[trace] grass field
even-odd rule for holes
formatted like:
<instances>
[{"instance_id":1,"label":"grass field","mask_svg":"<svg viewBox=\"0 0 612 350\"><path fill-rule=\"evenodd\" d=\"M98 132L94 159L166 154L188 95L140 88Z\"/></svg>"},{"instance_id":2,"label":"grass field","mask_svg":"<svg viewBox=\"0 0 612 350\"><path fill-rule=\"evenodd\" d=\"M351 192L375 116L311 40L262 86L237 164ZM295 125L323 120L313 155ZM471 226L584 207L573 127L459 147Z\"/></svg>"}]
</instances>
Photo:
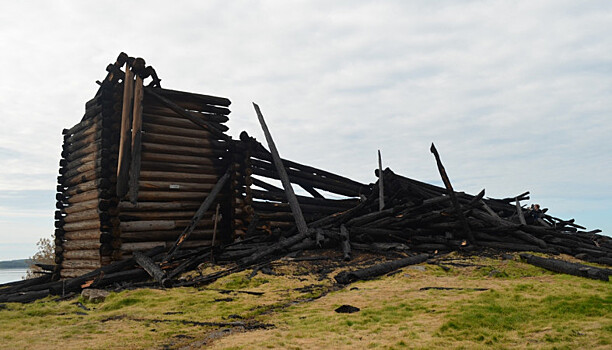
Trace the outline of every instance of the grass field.
<instances>
[{"instance_id":1,"label":"grass field","mask_svg":"<svg viewBox=\"0 0 612 350\"><path fill-rule=\"evenodd\" d=\"M323 266L314 262L277 262L272 265L273 275L259 273L250 278L251 270L231 275L203 288L143 289L112 293L104 302L93 304L78 299L56 302L49 299L29 304L4 304L0 309L0 344L11 349L179 349L319 349L324 348L357 349L450 348L454 349L495 348L577 349L581 348L612 349L612 283L551 273L515 260L461 256L453 254L445 258L441 266L424 264L405 268L394 274L370 281L358 282L342 288L332 283L337 270L333 264ZM348 314L335 313L334 309L345 304L360 308L359 312ZM243 292L263 292L257 296Z\"/></svg>"}]
</instances>

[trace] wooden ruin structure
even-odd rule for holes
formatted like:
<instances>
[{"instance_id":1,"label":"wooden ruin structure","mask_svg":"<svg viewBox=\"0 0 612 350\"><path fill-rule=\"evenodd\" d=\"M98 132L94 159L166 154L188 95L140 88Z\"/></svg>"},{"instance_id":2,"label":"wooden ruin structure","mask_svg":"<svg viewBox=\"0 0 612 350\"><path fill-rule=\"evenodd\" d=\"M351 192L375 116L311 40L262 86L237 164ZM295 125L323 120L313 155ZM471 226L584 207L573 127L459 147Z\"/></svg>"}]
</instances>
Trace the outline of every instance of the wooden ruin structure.
<instances>
[{"instance_id":1,"label":"wooden ruin structure","mask_svg":"<svg viewBox=\"0 0 612 350\"><path fill-rule=\"evenodd\" d=\"M132 58L122 53L114 64L108 66L106 75L93 99L87 102L85 114L80 122L64 132L64 143L58 180L55 231L56 265L40 266L48 272L37 278L0 285L0 301L26 302L52 295L68 296L87 288L158 285L163 287L203 285L234 272L249 269L257 270L282 256L309 253L314 259L332 259L344 264L360 251L399 258L359 270L344 271L333 277L339 285L374 277L408 265L424 262L435 263L436 256L455 251L464 254L481 254L513 252L536 252L552 255L566 254L585 261L591 265L540 257L525 253L518 255L527 263L557 272L608 281L612 264L612 238L568 220L550 216L547 208L527 207L520 202L529 200L529 192L502 199L486 198L484 189L476 195L455 191L433 143L431 148L444 188L402 176L383 166L380 152L376 183L364 184L333 173L281 158L259 107L253 104L265 135L268 149L244 132L235 140L226 133L230 102L227 98L163 89L155 71L140 58ZM185 279L180 275L206 261L225 265L220 271ZM274 184L279 179L283 188Z\"/></svg>"},{"instance_id":2,"label":"wooden ruin structure","mask_svg":"<svg viewBox=\"0 0 612 350\"><path fill-rule=\"evenodd\" d=\"M262 179L279 179L269 152L254 139L243 133L238 141L226 134L230 99L161 88L156 72L140 58L132 58L122 53L114 64L107 66L108 73L94 97L85 104L85 114L79 123L63 131L64 141L58 180L57 206L55 226L56 263L61 266L61 277L75 277L116 261L131 257L133 252L145 251L157 246L172 247L181 234L189 228L189 240L184 242L184 248L210 246L215 238L218 243L228 243L249 231L269 231L291 227L293 220L283 190ZM355 206L360 195L372 190L369 186L322 170L286 161L291 181L305 189L312 197L299 196L299 200L308 221ZM228 179L195 226L188 227L203 201L227 171ZM343 200L325 199L316 188L347 197ZM151 82L146 87L143 82L150 78Z\"/></svg>"}]
</instances>

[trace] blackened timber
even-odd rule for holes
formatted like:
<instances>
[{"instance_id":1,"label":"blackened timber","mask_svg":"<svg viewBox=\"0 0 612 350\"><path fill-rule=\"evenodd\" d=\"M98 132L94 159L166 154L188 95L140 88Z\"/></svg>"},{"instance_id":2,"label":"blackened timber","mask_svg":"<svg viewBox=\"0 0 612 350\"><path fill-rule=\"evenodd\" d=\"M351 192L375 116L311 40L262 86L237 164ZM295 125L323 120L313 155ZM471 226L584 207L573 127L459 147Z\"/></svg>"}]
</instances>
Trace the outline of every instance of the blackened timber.
<instances>
[{"instance_id":1,"label":"blackened timber","mask_svg":"<svg viewBox=\"0 0 612 350\"><path fill-rule=\"evenodd\" d=\"M180 171L170 171L174 169L170 169L167 171L156 171L152 170L142 171L141 172L140 176L143 181L175 181L179 182L202 183L214 183L218 180L219 176L212 174L185 173Z\"/></svg>"},{"instance_id":2,"label":"blackened timber","mask_svg":"<svg viewBox=\"0 0 612 350\"><path fill-rule=\"evenodd\" d=\"M176 241L174 245L168 252L163 261L167 261L172 258L172 257L182 244L189 236L203 216L213 203L217 196L221 191L228 179L230 178L232 169L228 167L228 169L225 173L219 180L211 192L206 198L200 207L195 213L193 218L190 223Z\"/></svg>"},{"instance_id":3,"label":"blackened timber","mask_svg":"<svg viewBox=\"0 0 612 350\"><path fill-rule=\"evenodd\" d=\"M350 237L348 229L346 228L344 224L343 223L340 227L340 234L341 242L340 242L342 249L343 254L343 258L346 262L347 261L351 260L351 252Z\"/></svg>"},{"instance_id":4,"label":"blackened timber","mask_svg":"<svg viewBox=\"0 0 612 350\"><path fill-rule=\"evenodd\" d=\"M118 216L121 221L132 221L151 220L174 219L182 219L189 218L193 217L195 210L187 210L189 211L143 211L121 212ZM196 202L197 203L194 207L196 210L200 203Z\"/></svg>"},{"instance_id":5,"label":"blackened timber","mask_svg":"<svg viewBox=\"0 0 612 350\"><path fill-rule=\"evenodd\" d=\"M158 88L160 89L156 90L159 94L172 100L180 101L185 100L195 101L202 104L208 104L221 106L225 107L229 107L231 103L229 99L221 97L200 94L188 92L185 92L168 89Z\"/></svg>"},{"instance_id":6,"label":"blackened timber","mask_svg":"<svg viewBox=\"0 0 612 350\"><path fill-rule=\"evenodd\" d=\"M201 202L194 201L168 202L139 202L135 204L125 201L121 201L118 206L122 212L125 211L131 212L132 211L138 212L141 211L145 212L150 211L171 211L178 210L197 209L201 204Z\"/></svg>"},{"instance_id":7,"label":"blackened timber","mask_svg":"<svg viewBox=\"0 0 612 350\"><path fill-rule=\"evenodd\" d=\"M185 119L184 116L167 107L163 107L158 105L145 104L144 109L144 113L159 116ZM191 110L186 112L197 118L200 118L212 123L214 123L210 125L217 125L220 123L225 123L230 119L225 115Z\"/></svg>"},{"instance_id":8,"label":"blackened timber","mask_svg":"<svg viewBox=\"0 0 612 350\"><path fill-rule=\"evenodd\" d=\"M535 245L505 242L487 242L479 241L480 245L488 247L502 250L513 251L527 251L542 252L546 253L559 254L555 249L549 248L543 249Z\"/></svg>"},{"instance_id":9,"label":"blackened timber","mask_svg":"<svg viewBox=\"0 0 612 350\"><path fill-rule=\"evenodd\" d=\"M285 168L283 164L278 151L266 124L263 116L258 105L253 103L259 122L264 132L277 172L278 173L290 206L295 219L296 225L299 233L303 235L307 234L308 229L299 204L292 187Z\"/></svg>"},{"instance_id":10,"label":"blackened timber","mask_svg":"<svg viewBox=\"0 0 612 350\"><path fill-rule=\"evenodd\" d=\"M121 238L122 242L139 242L162 241L170 241L174 242L181 234L182 230L161 230L157 231L121 231ZM213 229L197 229L191 232L190 238L198 240L211 240L213 233Z\"/></svg>"},{"instance_id":11,"label":"blackened timber","mask_svg":"<svg viewBox=\"0 0 612 350\"><path fill-rule=\"evenodd\" d=\"M152 124L169 126L183 128L192 128L197 125L192 122L192 121L178 115L172 116L160 115L148 112L145 110L143 117L146 122ZM209 120L211 126L220 131L226 131L230 129L227 126L218 122L213 122Z\"/></svg>"},{"instance_id":12,"label":"blackened timber","mask_svg":"<svg viewBox=\"0 0 612 350\"><path fill-rule=\"evenodd\" d=\"M434 144L432 143L430 150L434 155L441 177L444 183L453 204L456 213L460 220L467 237L471 244L475 244L476 242L474 238L465 216L461 208L457 199L449 178L441 161L437 150L436 149Z\"/></svg>"},{"instance_id":13,"label":"blackened timber","mask_svg":"<svg viewBox=\"0 0 612 350\"><path fill-rule=\"evenodd\" d=\"M117 172L117 183L116 188L117 196L120 198L124 197L128 191L128 181L131 151L130 152L131 142L131 134L130 129L132 125L132 108L134 92L134 75L129 66L126 63L124 83L123 106L121 120L120 138L118 159Z\"/></svg>"},{"instance_id":14,"label":"blackened timber","mask_svg":"<svg viewBox=\"0 0 612 350\"><path fill-rule=\"evenodd\" d=\"M232 112L228 108L212 105L204 104L200 104L188 101L173 101L162 96L156 93L156 89L151 89L154 91L147 90L147 95L145 95L145 103L148 105L158 105L165 106L170 108L176 112L176 110L168 105L165 101L169 101L176 106L181 110L186 111L193 111L204 112L214 114L224 115L228 115ZM159 95L163 100L157 98ZM154 92L158 96L153 95ZM150 98L154 97L154 99Z\"/></svg>"},{"instance_id":15,"label":"blackened timber","mask_svg":"<svg viewBox=\"0 0 612 350\"><path fill-rule=\"evenodd\" d=\"M318 176L330 179L353 186L359 188L368 188L368 186L353 180L330 172L310 166L302 164L292 161L286 159L282 159L283 164L288 168L294 168L306 173L306 172L318 175ZM254 152L253 156L264 160L271 161L272 159L270 154L266 149L264 153L263 151Z\"/></svg>"},{"instance_id":16,"label":"blackened timber","mask_svg":"<svg viewBox=\"0 0 612 350\"><path fill-rule=\"evenodd\" d=\"M209 131L213 134L221 139L226 141L230 139L230 137L215 128L211 126L209 122L201 119L192 115L183 108L166 98L158 94L152 88L148 88L144 90L146 93L151 95L178 114L190 120L199 126ZM215 114L218 111L214 111ZM224 114L228 114L229 112Z\"/></svg>"},{"instance_id":17,"label":"blackened timber","mask_svg":"<svg viewBox=\"0 0 612 350\"><path fill-rule=\"evenodd\" d=\"M163 125L152 123L147 118L143 124L143 131L146 133L155 133L159 134L179 136L197 138L215 138L215 136L206 130L195 125L188 127L182 127Z\"/></svg>"},{"instance_id":18,"label":"blackened timber","mask_svg":"<svg viewBox=\"0 0 612 350\"><path fill-rule=\"evenodd\" d=\"M164 163L177 163L188 164L201 165L212 166L225 164L228 162L225 160L208 157L198 156L184 155L170 154L147 152L142 152L142 161L157 162Z\"/></svg>"},{"instance_id":19,"label":"blackened timber","mask_svg":"<svg viewBox=\"0 0 612 350\"><path fill-rule=\"evenodd\" d=\"M383 210L385 206L384 193L384 175L382 169L382 159L380 150L378 150L378 170L379 178L378 182L379 202L379 211Z\"/></svg>"},{"instance_id":20,"label":"blackened timber","mask_svg":"<svg viewBox=\"0 0 612 350\"><path fill-rule=\"evenodd\" d=\"M137 75L136 78L134 92L133 117L132 124L131 147L131 152L129 176L129 197L131 202L134 203L137 201L139 188L138 184L141 165L142 153L141 155L142 146L143 104L143 79Z\"/></svg>"},{"instance_id":21,"label":"blackened timber","mask_svg":"<svg viewBox=\"0 0 612 350\"><path fill-rule=\"evenodd\" d=\"M141 171L141 178L144 178L143 172L148 171L175 172L179 173L200 174L222 174L226 167L221 164L209 165L169 162L147 161L143 160L141 163L142 170Z\"/></svg>"},{"instance_id":22,"label":"blackened timber","mask_svg":"<svg viewBox=\"0 0 612 350\"><path fill-rule=\"evenodd\" d=\"M144 190L163 190L186 191L210 191L214 187L214 183L199 183L171 181L150 181L146 180L144 181L140 181L135 183L135 187L136 186Z\"/></svg>"},{"instance_id":23,"label":"blackened timber","mask_svg":"<svg viewBox=\"0 0 612 350\"><path fill-rule=\"evenodd\" d=\"M262 188L270 192L278 192L283 193L283 191L282 189L267 183L256 178L251 177L252 183L254 185Z\"/></svg>"},{"instance_id":24,"label":"blackened timber","mask_svg":"<svg viewBox=\"0 0 612 350\"><path fill-rule=\"evenodd\" d=\"M303 233L299 233L273 244L267 249L259 250L255 253L250 256L243 259L238 262L239 265L246 267L261 261L291 247L292 246L299 243L309 236L309 231Z\"/></svg>"},{"instance_id":25,"label":"blackened timber","mask_svg":"<svg viewBox=\"0 0 612 350\"><path fill-rule=\"evenodd\" d=\"M164 281L166 277L166 273L158 266L155 263L152 259L139 251L135 251L132 255L134 259L149 275L155 279L158 283L163 284L162 281Z\"/></svg>"},{"instance_id":26,"label":"blackened timber","mask_svg":"<svg viewBox=\"0 0 612 350\"><path fill-rule=\"evenodd\" d=\"M67 214L71 214L71 213L83 211L88 209L92 209L96 208L102 210L106 210L110 208L111 204L109 201L105 200L94 199L84 202L76 203L69 206L60 208L64 210Z\"/></svg>"},{"instance_id":27,"label":"blackened timber","mask_svg":"<svg viewBox=\"0 0 612 350\"><path fill-rule=\"evenodd\" d=\"M334 213L344 211L348 208L344 206L333 206L333 204L328 205L318 204L300 204L300 205L304 212L313 213ZM257 211L280 212L290 212L291 208L288 203L284 203L264 202L255 201L250 205Z\"/></svg>"},{"instance_id":28,"label":"blackened timber","mask_svg":"<svg viewBox=\"0 0 612 350\"><path fill-rule=\"evenodd\" d=\"M144 142L142 145L142 152L159 153L164 153L169 154L180 155L199 156L218 157L222 156L226 154L226 150L222 149L216 149L197 147L182 146Z\"/></svg>"},{"instance_id":29,"label":"blackened timber","mask_svg":"<svg viewBox=\"0 0 612 350\"><path fill-rule=\"evenodd\" d=\"M527 224L520 204L520 202L518 198L518 196L515 201L517 213L519 220L522 225L526 225Z\"/></svg>"},{"instance_id":30,"label":"blackened timber","mask_svg":"<svg viewBox=\"0 0 612 350\"><path fill-rule=\"evenodd\" d=\"M583 277L605 281L609 280L610 271L607 269L603 269L587 265L576 263L572 263L560 260L544 258L529 254L523 253L519 256L526 261L526 262L535 266L541 267L551 271L573 275Z\"/></svg>"},{"instance_id":31,"label":"blackened timber","mask_svg":"<svg viewBox=\"0 0 612 350\"><path fill-rule=\"evenodd\" d=\"M216 139L207 139L187 137L182 136L170 135L158 134L150 132L143 135L143 142L146 142L162 144L166 144L178 146L182 146L199 147L213 149L224 149L227 147L227 143L220 141Z\"/></svg>"},{"instance_id":32,"label":"blackened timber","mask_svg":"<svg viewBox=\"0 0 612 350\"><path fill-rule=\"evenodd\" d=\"M358 196L366 188L362 185L355 185L349 182L342 181L306 171L286 168L286 171L290 177L291 181L300 184L297 179L302 179L309 182L302 182L308 185L310 184L314 187L324 189L326 189L320 185L326 184L332 188L344 188L350 191L353 194L348 196ZM251 159L251 163L254 167L254 169L259 168L276 173L275 166L267 161L264 161L255 159ZM265 176L278 179L278 174L269 174L271 175L260 174Z\"/></svg>"},{"instance_id":33,"label":"blackened timber","mask_svg":"<svg viewBox=\"0 0 612 350\"><path fill-rule=\"evenodd\" d=\"M187 220L177 220L167 219L165 220L154 220L132 221L124 221L120 223L120 228L124 231L138 231L161 230L171 230L185 228L189 228L191 221ZM199 220L195 225L195 227L210 227L212 224L212 220Z\"/></svg>"},{"instance_id":34,"label":"blackened timber","mask_svg":"<svg viewBox=\"0 0 612 350\"><path fill-rule=\"evenodd\" d=\"M302 196L296 196L298 203L303 204L308 204L328 206L335 206L347 209L353 207L358 204L358 200L354 199L339 199L339 200L320 198L313 198ZM276 201L283 201L287 199L280 193L275 192L271 192L256 190L252 190L253 198Z\"/></svg>"},{"instance_id":35,"label":"blackened timber","mask_svg":"<svg viewBox=\"0 0 612 350\"><path fill-rule=\"evenodd\" d=\"M343 186L343 184L331 183L331 184L323 179L312 179L310 180L305 177L309 175L289 170L288 172L290 181L299 185L303 184L324 190L330 192L350 197L356 197L360 195L360 193L358 189ZM253 174L275 179L280 179L278 172L253 166Z\"/></svg>"},{"instance_id":36,"label":"blackened timber","mask_svg":"<svg viewBox=\"0 0 612 350\"><path fill-rule=\"evenodd\" d=\"M395 212L395 208L390 208L385 210L368 213L352 219L347 222L347 226L360 226L379 219L385 217L392 216Z\"/></svg>"},{"instance_id":37,"label":"blackened timber","mask_svg":"<svg viewBox=\"0 0 612 350\"><path fill-rule=\"evenodd\" d=\"M429 258L429 254L419 254L419 255L375 265L364 269L353 271L346 271L340 273L334 277L337 282L343 284L348 284L357 281L371 279L388 273L406 266L418 264L424 262Z\"/></svg>"},{"instance_id":38,"label":"blackened timber","mask_svg":"<svg viewBox=\"0 0 612 350\"><path fill-rule=\"evenodd\" d=\"M313 196L313 198L317 198L324 199L324 196L323 196L311 186L307 185L302 183L303 184L299 184L303 189Z\"/></svg>"}]
</instances>

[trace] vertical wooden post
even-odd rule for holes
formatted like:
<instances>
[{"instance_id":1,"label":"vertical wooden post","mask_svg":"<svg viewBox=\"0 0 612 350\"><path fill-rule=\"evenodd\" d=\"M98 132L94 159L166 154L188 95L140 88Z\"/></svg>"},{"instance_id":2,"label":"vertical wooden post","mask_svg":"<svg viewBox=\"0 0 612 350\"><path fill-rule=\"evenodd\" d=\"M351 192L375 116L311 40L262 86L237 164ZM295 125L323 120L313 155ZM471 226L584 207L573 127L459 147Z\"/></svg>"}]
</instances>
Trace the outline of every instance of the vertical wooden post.
<instances>
[{"instance_id":1,"label":"vertical wooden post","mask_svg":"<svg viewBox=\"0 0 612 350\"><path fill-rule=\"evenodd\" d=\"M522 225L526 225L527 224L522 209L520 205L520 202L517 196L515 204L516 203L517 214L519 218L519 220Z\"/></svg>"},{"instance_id":2,"label":"vertical wooden post","mask_svg":"<svg viewBox=\"0 0 612 350\"><path fill-rule=\"evenodd\" d=\"M144 93L143 86L143 79L137 75L135 80L134 95L133 114L131 148L131 164L129 174L129 197L131 202L135 204L137 202L138 194L138 183L140 175L141 154L142 138L142 127L143 97Z\"/></svg>"},{"instance_id":3,"label":"vertical wooden post","mask_svg":"<svg viewBox=\"0 0 612 350\"><path fill-rule=\"evenodd\" d=\"M382 211L385 205L384 200L384 184L383 180L382 163L381 153L379 149L378 151L378 160L379 178L378 182L379 186L379 211Z\"/></svg>"},{"instance_id":4,"label":"vertical wooden post","mask_svg":"<svg viewBox=\"0 0 612 350\"><path fill-rule=\"evenodd\" d=\"M218 222L219 211L220 209L220 205L218 202L217 204L214 219L213 231L213 235L211 245L211 260L214 264L214 246L216 238Z\"/></svg>"},{"instance_id":5,"label":"vertical wooden post","mask_svg":"<svg viewBox=\"0 0 612 350\"><path fill-rule=\"evenodd\" d=\"M433 142L430 149L436 160L437 166L442 179L455 210L457 215L458 216L463 227L467 237L471 244L475 244L475 240L463 211L462 211L449 178L442 163L438 152Z\"/></svg>"},{"instance_id":6,"label":"vertical wooden post","mask_svg":"<svg viewBox=\"0 0 612 350\"><path fill-rule=\"evenodd\" d=\"M123 101L120 138L117 172L117 196L120 198L124 197L127 193L128 189L128 179L130 163L129 161L131 141L130 140L131 136L130 129L132 123L131 119L134 79L134 75L127 63L126 62L125 71Z\"/></svg>"},{"instance_id":7,"label":"vertical wooden post","mask_svg":"<svg viewBox=\"0 0 612 350\"><path fill-rule=\"evenodd\" d=\"M297 229L300 234L306 236L308 229L300 207L290 182L286 171L266 123L258 105L253 103L255 110L264 133L276 168L280 178L293 215L296 222Z\"/></svg>"}]
</instances>

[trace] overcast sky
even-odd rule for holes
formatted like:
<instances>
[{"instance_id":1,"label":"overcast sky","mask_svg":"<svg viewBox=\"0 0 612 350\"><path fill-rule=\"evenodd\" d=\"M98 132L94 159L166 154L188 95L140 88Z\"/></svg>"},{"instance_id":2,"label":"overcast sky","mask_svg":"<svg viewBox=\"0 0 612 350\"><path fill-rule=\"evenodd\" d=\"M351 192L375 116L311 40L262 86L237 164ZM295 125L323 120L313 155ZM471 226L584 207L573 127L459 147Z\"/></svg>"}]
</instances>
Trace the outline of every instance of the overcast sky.
<instances>
[{"instance_id":1,"label":"overcast sky","mask_svg":"<svg viewBox=\"0 0 612 350\"><path fill-rule=\"evenodd\" d=\"M590 229L601 228L608 236L612 231L612 2L608 1L349 1L4 1L0 5L0 199L0 260L27 257L35 254L38 238L52 236L55 188L62 140L61 130L77 123L83 115L85 102L93 97L109 63L122 51L143 58L156 69L164 87L231 98L230 134L235 137L243 130L264 141L250 102L258 102L283 157L339 173L366 183L375 182L376 150L382 150L384 164L399 174L440 185L434 158L429 152L430 142L435 142L455 189L475 193L485 188L488 196L507 197L531 190L532 203L541 203L554 216L573 219Z\"/></svg>"}]
</instances>

